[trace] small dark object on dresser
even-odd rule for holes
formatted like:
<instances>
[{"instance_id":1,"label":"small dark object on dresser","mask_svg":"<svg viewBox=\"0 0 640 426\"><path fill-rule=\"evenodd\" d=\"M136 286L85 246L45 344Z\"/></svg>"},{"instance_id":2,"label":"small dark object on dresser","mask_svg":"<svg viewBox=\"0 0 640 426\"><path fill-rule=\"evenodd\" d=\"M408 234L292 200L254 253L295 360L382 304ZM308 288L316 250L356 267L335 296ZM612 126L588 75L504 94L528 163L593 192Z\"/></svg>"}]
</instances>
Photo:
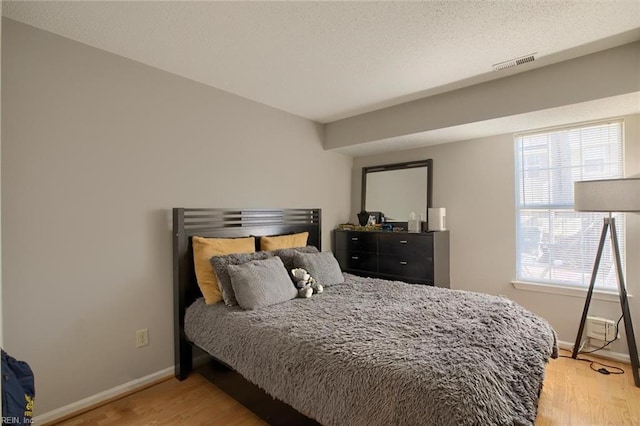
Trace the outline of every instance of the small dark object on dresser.
<instances>
[{"instance_id":1,"label":"small dark object on dresser","mask_svg":"<svg viewBox=\"0 0 640 426\"><path fill-rule=\"evenodd\" d=\"M361 212L357 214L358 220L360 225L362 226L366 226L368 222L369 217L369 213L364 210L361 211Z\"/></svg>"}]
</instances>

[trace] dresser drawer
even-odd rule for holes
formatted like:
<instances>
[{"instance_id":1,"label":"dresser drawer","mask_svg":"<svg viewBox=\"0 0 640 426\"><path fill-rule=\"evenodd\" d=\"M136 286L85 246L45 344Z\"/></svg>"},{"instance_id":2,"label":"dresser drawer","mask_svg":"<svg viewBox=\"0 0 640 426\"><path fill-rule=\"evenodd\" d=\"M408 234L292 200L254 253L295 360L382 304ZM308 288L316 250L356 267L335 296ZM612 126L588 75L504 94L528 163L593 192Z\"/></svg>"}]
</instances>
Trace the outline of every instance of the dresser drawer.
<instances>
[{"instance_id":1,"label":"dresser drawer","mask_svg":"<svg viewBox=\"0 0 640 426\"><path fill-rule=\"evenodd\" d=\"M423 257L412 256L406 257L398 255L386 255L380 254L378 268L379 273L384 274L399 276L410 278L414 278L432 281L433 277L433 260Z\"/></svg>"},{"instance_id":2,"label":"dresser drawer","mask_svg":"<svg viewBox=\"0 0 640 426\"><path fill-rule=\"evenodd\" d=\"M377 257L375 253L353 251L336 249L335 256L343 271L353 270L369 272L376 272L378 267Z\"/></svg>"},{"instance_id":3,"label":"dresser drawer","mask_svg":"<svg viewBox=\"0 0 640 426\"><path fill-rule=\"evenodd\" d=\"M355 231L335 230L333 243L334 253L343 271L363 276L374 277L445 287L449 287L449 231L417 233L374 231L367 232Z\"/></svg>"},{"instance_id":4,"label":"dresser drawer","mask_svg":"<svg viewBox=\"0 0 640 426\"><path fill-rule=\"evenodd\" d=\"M398 255L406 259L419 257L423 258L426 256L432 257L433 237L429 234L396 234L390 233L388 234L380 234L378 240L378 251L381 256L388 255Z\"/></svg>"},{"instance_id":5,"label":"dresser drawer","mask_svg":"<svg viewBox=\"0 0 640 426\"><path fill-rule=\"evenodd\" d=\"M377 241L376 234L372 232L361 232L335 231L335 246L336 250L346 250L366 252L375 253L377 249Z\"/></svg>"}]
</instances>

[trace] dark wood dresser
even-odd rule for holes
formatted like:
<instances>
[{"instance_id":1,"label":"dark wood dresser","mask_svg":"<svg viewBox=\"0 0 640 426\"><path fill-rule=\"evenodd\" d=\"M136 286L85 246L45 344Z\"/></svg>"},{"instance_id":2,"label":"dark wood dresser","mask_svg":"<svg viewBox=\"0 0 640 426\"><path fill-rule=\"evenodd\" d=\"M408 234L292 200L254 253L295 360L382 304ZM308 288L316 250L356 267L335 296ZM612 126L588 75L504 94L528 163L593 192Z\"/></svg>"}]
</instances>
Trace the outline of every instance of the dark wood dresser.
<instances>
[{"instance_id":1,"label":"dark wood dresser","mask_svg":"<svg viewBox=\"0 0 640 426\"><path fill-rule=\"evenodd\" d=\"M439 287L450 288L449 257L449 231L438 231L418 233L374 231L363 231L333 230L333 251L343 271L356 275L382 278L420 284L435 285Z\"/></svg>"}]
</instances>

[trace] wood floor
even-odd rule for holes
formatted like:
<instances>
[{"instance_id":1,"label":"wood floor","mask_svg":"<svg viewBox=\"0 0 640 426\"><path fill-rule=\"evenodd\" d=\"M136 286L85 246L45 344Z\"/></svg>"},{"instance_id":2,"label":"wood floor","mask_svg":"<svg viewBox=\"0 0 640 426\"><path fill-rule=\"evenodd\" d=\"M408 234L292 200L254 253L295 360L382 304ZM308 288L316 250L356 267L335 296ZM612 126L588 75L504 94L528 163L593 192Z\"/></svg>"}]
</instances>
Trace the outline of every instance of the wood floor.
<instances>
[{"instance_id":1,"label":"wood floor","mask_svg":"<svg viewBox=\"0 0 640 426\"><path fill-rule=\"evenodd\" d=\"M194 374L182 383L173 378L122 399L113 402L58 424L67 426L90 425L186 425L190 426L213 425L251 426L266 424L241 405L199 375ZM588 363L564 358L560 358L549 362L539 406L536 426L562 425L567 426L640 425L640 389L634 386L629 365L608 361L602 362L624 368L625 375L604 375L591 370ZM564 356L569 354L564 351L560 351Z\"/></svg>"}]
</instances>

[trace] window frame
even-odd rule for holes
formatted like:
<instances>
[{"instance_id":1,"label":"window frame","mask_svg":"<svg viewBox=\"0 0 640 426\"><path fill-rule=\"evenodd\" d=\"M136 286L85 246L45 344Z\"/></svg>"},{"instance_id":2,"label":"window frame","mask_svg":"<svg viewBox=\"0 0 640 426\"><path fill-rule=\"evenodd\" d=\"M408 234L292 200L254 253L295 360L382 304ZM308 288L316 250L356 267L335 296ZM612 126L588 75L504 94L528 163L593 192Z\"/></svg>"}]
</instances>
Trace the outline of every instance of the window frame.
<instances>
[{"instance_id":1,"label":"window frame","mask_svg":"<svg viewBox=\"0 0 640 426\"><path fill-rule=\"evenodd\" d=\"M578 297L584 297L589 287L589 282L577 283L573 284L568 282L554 281L550 278L537 281L530 276L522 276L521 238L522 234L521 215L523 210L534 210L538 209L542 212L549 212L565 210L573 211L573 200L571 205L547 203L546 207L541 208L534 206L523 206L521 198L524 179L522 144L521 138L529 136L557 132L566 132L587 127L602 126L618 124L620 128L621 177L625 177L625 121L623 117L618 117L600 120L596 120L538 129L524 132L518 132L513 135L515 161L514 166L515 212L516 238L515 245L516 269L515 273L516 278L510 282L516 288L522 290L536 291ZM596 284L593 298L614 302L618 302L618 289L610 286L603 287ZM623 235L621 246L623 270L626 270L626 238L624 238L626 230L624 214L620 213L620 219L616 226L619 235ZM581 165L582 171L588 165Z\"/></svg>"}]
</instances>

